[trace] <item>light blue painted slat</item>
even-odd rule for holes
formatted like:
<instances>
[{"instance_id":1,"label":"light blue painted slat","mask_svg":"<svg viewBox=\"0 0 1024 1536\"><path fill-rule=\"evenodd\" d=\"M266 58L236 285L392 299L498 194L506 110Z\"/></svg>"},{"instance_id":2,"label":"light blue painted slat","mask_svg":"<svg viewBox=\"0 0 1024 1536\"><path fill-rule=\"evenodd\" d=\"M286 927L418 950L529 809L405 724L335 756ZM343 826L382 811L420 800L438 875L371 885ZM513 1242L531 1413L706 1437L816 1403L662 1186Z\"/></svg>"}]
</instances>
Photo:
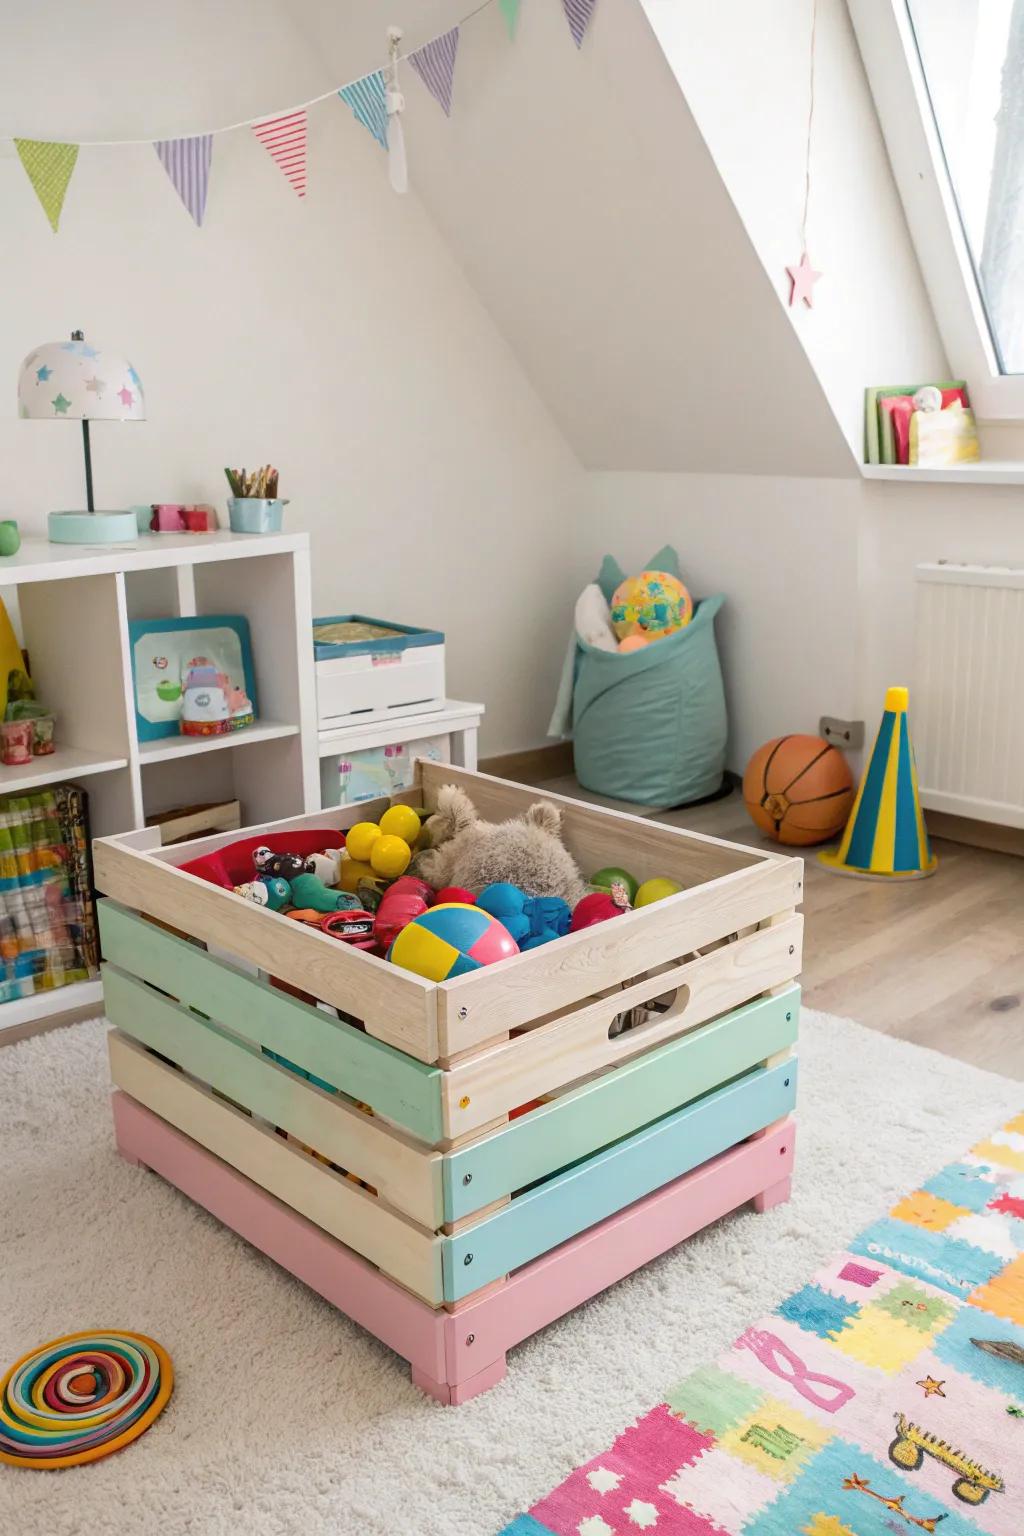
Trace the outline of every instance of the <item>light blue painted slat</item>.
<instances>
[{"instance_id":1,"label":"light blue painted slat","mask_svg":"<svg viewBox=\"0 0 1024 1536\"><path fill-rule=\"evenodd\" d=\"M788 1061L766 1070L760 1069L659 1120L521 1196L479 1224L443 1241L444 1300L455 1301L517 1268L724 1151L789 1113L796 1099L796 1062Z\"/></svg>"},{"instance_id":2,"label":"light blue painted slat","mask_svg":"<svg viewBox=\"0 0 1024 1536\"><path fill-rule=\"evenodd\" d=\"M253 1043L265 1046L357 1100L362 1100L432 1146L443 1137L439 1069L423 1063L312 1006L185 941L108 898L98 903L103 958L231 1029Z\"/></svg>"},{"instance_id":3,"label":"light blue painted slat","mask_svg":"<svg viewBox=\"0 0 1024 1536\"><path fill-rule=\"evenodd\" d=\"M455 1221L592 1153L747 1071L796 1040L801 989L795 984L776 996L759 999L623 1065L515 1121L481 1141L454 1152L444 1159L445 1221Z\"/></svg>"}]
</instances>

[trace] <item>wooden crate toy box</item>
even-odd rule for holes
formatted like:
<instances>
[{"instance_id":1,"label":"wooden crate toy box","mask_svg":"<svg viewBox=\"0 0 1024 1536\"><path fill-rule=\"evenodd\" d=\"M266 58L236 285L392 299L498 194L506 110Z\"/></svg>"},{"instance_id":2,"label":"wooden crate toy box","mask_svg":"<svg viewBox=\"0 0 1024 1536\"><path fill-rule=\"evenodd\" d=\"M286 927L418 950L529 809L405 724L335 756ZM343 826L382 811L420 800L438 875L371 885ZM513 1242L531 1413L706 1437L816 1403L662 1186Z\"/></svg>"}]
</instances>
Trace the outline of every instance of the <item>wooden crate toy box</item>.
<instances>
[{"instance_id":1,"label":"wooden crate toy box","mask_svg":"<svg viewBox=\"0 0 1024 1536\"><path fill-rule=\"evenodd\" d=\"M179 866L228 847L233 832L165 848L149 831L96 840L95 863L100 903L116 1136L121 1152L169 1180L404 1356L418 1385L445 1403L461 1403L502 1378L508 1348L697 1230L751 1199L760 1210L786 1197L793 1162L801 919L802 863L420 759L414 788L393 799L433 807L443 783L460 783L485 819L502 820L545 798L562 807L564 839L586 874L606 865L624 865L639 879L666 875L685 887L679 894L476 972L436 985L187 873ZM246 830L256 840L333 834L384 811L383 798Z\"/></svg>"}]
</instances>

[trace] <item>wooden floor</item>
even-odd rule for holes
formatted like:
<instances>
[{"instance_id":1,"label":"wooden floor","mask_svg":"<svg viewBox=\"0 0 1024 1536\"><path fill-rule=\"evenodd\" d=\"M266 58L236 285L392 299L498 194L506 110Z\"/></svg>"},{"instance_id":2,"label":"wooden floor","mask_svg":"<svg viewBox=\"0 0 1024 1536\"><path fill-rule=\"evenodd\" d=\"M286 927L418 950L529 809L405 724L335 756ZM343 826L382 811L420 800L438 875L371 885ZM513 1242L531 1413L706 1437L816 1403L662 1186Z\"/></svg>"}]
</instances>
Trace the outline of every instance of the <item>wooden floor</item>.
<instances>
[{"instance_id":1,"label":"wooden floor","mask_svg":"<svg viewBox=\"0 0 1024 1536\"><path fill-rule=\"evenodd\" d=\"M936 839L939 868L931 878L893 884L842 877L827 872L807 849L805 887L804 1000L807 1006L843 1016L995 1072L1024 1080L1024 859ZM736 793L724 800L661 815L668 823L755 846L768 846L751 823ZM545 788L594 800L569 779L545 780Z\"/></svg>"}]
</instances>

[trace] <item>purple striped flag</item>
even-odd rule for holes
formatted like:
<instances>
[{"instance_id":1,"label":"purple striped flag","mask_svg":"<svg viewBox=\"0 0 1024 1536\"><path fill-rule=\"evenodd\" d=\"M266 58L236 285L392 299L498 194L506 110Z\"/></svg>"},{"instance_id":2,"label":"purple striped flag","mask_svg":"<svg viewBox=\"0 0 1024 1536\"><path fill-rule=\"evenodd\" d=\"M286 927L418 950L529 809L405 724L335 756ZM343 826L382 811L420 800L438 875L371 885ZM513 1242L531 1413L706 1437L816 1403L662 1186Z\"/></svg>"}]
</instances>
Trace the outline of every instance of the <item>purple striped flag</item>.
<instances>
[{"instance_id":1,"label":"purple striped flag","mask_svg":"<svg viewBox=\"0 0 1024 1536\"><path fill-rule=\"evenodd\" d=\"M562 0L563 9L575 44L580 48L591 19L597 0Z\"/></svg>"},{"instance_id":2,"label":"purple striped flag","mask_svg":"<svg viewBox=\"0 0 1024 1536\"><path fill-rule=\"evenodd\" d=\"M430 92L441 105L446 115L450 116L454 68L459 40L459 27L457 26L409 54L409 62L419 75Z\"/></svg>"},{"instance_id":3,"label":"purple striped flag","mask_svg":"<svg viewBox=\"0 0 1024 1536\"><path fill-rule=\"evenodd\" d=\"M212 135L206 135L155 142L154 148L172 183L197 226L202 226L206 203L212 154Z\"/></svg>"}]
</instances>

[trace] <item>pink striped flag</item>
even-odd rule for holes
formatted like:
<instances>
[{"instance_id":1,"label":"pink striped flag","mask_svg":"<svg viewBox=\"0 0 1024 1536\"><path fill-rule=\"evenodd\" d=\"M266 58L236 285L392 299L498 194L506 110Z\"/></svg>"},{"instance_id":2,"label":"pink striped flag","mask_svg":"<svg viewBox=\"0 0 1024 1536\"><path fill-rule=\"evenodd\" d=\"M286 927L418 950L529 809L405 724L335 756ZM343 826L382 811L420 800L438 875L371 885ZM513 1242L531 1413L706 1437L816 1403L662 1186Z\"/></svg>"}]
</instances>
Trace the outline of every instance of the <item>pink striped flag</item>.
<instances>
[{"instance_id":1,"label":"pink striped flag","mask_svg":"<svg viewBox=\"0 0 1024 1536\"><path fill-rule=\"evenodd\" d=\"M441 105L446 115L451 114L453 75L459 40L459 27L457 26L409 54L409 62L419 75L430 92Z\"/></svg>"},{"instance_id":2,"label":"pink striped flag","mask_svg":"<svg viewBox=\"0 0 1024 1536\"><path fill-rule=\"evenodd\" d=\"M562 5L572 36L577 48L581 48L583 39L588 27L596 4L596 0L562 0Z\"/></svg>"},{"instance_id":3,"label":"pink striped flag","mask_svg":"<svg viewBox=\"0 0 1024 1536\"><path fill-rule=\"evenodd\" d=\"M212 150L212 134L155 142L154 147L172 183L197 226L202 225L207 197Z\"/></svg>"},{"instance_id":4,"label":"pink striped flag","mask_svg":"<svg viewBox=\"0 0 1024 1536\"><path fill-rule=\"evenodd\" d=\"M307 114L305 108L253 124L253 132L267 150L300 198L306 196L307 122Z\"/></svg>"}]
</instances>

